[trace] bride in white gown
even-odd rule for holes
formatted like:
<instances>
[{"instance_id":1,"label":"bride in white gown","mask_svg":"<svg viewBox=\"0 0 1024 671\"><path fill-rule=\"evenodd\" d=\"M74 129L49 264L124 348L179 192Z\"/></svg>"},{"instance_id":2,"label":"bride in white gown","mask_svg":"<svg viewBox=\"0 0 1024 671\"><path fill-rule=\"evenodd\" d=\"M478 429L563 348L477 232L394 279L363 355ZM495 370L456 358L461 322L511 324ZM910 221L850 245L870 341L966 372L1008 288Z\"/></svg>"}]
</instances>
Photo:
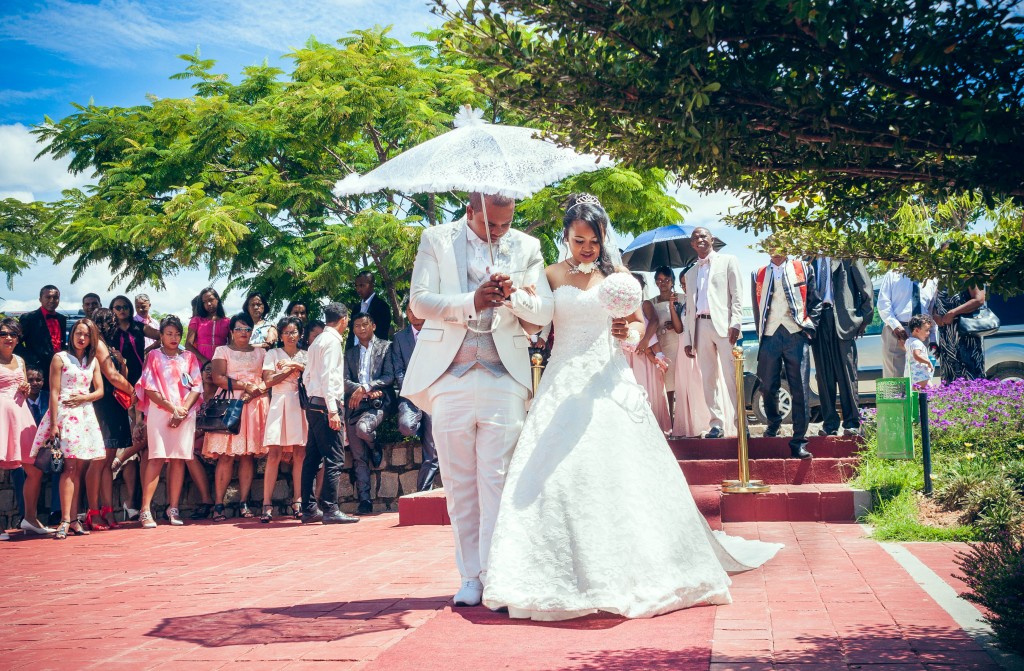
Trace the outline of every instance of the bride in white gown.
<instances>
[{"instance_id":1,"label":"bride in white gown","mask_svg":"<svg viewBox=\"0 0 1024 671\"><path fill-rule=\"evenodd\" d=\"M619 320L615 324L599 301L597 288L614 266L604 247L608 218L596 198L586 195L573 197L564 217L565 236L572 257L546 269L555 299L553 351L511 461L495 527L482 602L491 609L507 608L511 617L559 621L603 610L630 618L648 617L700 604L730 604L728 573L749 570L769 560L783 546L733 537L711 530L696 506L680 468L614 336L624 337L626 326Z\"/></svg>"}]
</instances>

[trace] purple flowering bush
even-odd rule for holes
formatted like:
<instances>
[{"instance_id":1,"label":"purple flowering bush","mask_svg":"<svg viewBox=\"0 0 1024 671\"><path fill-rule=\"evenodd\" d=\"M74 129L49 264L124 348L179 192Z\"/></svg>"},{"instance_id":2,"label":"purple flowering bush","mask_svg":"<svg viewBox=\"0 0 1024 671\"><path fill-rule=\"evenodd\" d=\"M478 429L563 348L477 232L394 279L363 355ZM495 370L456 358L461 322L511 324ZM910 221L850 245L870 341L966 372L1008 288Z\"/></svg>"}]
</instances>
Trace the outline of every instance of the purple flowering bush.
<instances>
[{"instance_id":1,"label":"purple flowering bush","mask_svg":"<svg viewBox=\"0 0 1024 671\"><path fill-rule=\"evenodd\" d=\"M959 379L929 391L929 416L933 452L962 453L973 453L998 461L1024 458L1024 383L1005 380L971 380Z\"/></svg>"}]
</instances>

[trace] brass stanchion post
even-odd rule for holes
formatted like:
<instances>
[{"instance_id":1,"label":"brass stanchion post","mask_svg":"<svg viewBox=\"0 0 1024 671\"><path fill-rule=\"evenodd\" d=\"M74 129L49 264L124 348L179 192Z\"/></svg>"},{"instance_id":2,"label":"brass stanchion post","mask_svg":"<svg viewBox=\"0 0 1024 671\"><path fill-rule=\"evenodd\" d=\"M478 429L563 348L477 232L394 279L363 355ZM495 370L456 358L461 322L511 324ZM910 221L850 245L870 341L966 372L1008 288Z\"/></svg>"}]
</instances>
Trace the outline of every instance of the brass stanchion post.
<instances>
[{"instance_id":1,"label":"brass stanchion post","mask_svg":"<svg viewBox=\"0 0 1024 671\"><path fill-rule=\"evenodd\" d=\"M737 395L736 393L737 426L738 460L739 480L725 480L722 484L722 493L762 493L770 491L770 487L759 480L750 480L749 475L748 439L747 432L743 371L744 355L742 347L737 344L733 349Z\"/></svg>"},{"instance_id":2,"label":"brass stanchion post","mask_svg":"<svg viewBox=\"0 0 1024 671\"><path fill-rule=\"evenodd\" d=\"M543 355L538 352L532 355L531 358L532 386L534 395L536 395L540 382L542 373L544 368L543 359Z\"/></svg>"}]
</instances>

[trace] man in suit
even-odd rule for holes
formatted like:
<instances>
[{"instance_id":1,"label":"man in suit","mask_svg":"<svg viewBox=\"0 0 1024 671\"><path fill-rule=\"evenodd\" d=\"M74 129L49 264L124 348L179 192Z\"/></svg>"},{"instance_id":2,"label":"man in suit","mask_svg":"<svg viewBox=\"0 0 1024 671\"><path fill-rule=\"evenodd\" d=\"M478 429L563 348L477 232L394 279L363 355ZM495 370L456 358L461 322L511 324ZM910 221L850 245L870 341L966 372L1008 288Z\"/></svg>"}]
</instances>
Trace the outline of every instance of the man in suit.
<instances>
[{"instance_id":1,"label":"man in suit","mask_svg":"<svg viewBox=\"0 0 1024 671\"><path fill-rule=\"evenodd\" d=\"M858 357L856 339L862 336L873 320L873 294L871 281L863 261L819 256L805 258L806 265L814 265L817 294L821 301L821 311L815 338L811 342L818 392L821 402L823 425L820 435L837 435L841 425L844 435L861 435L858 402ZM842 417L836 410L837 391Z\"/></svg>"},{"instance_id":2,"label":"man in suit","mask_svg":"<svg viewBox=\"0 0 1024 671\"><path fill-rule=\"evenodd\" d=\"M375 276L370 270L363 270L357 276L354 284L356 292L360 299L360 303L351 305L351 313L356 314L361 312L370 315L376 325L374 335L381 340L389 340L392 318L391 308L384 298L376 296L375 289ZM355 339L354 334L350 331L347 338L347 348L354 347Z\"/></svg>"},{"instance_id":3,"label":"man in suit","mask_svg":"<svg viewBox=\"0 0 1024 671\"><path fill-rule=\"evenodd\" d=\"M777 406L783 368L789 385L792 399L793 436L789 444L793 458L807 459L813 456L806 449L807 441L806 434L809 421L809 343L814 337L821 309L820 300L816 294L813 267L798 259L792 260L777 251L773 251L770 264L753 272L751 281L753 310L759 341L757 374L761 385L768 424L764 436L769 437L777 436L781 427L782 415Z\"/></svg>"},{"instance_id":4,"label":"man in suit","mask_svg":"<svg viewBox=\"0 0 1024 671\"><path fill-rule=\"evenodd\" d=\"M391 343L376 336L374 320L368 313L356 313L352 320L352 330L356 338L356 345L346 350L345 369L345 389L347 434L352 454L359 515L372 513L372 496L370 484L370 461L375 468L380 466L382 459L382 450L376 444L376 431L385 417L394 408L394 377L389 350Z\"/></svg>"},{"instance_id":5,"label":"man in suit","mask_svg":"<svg viewBox=\"0 0 1024 671\"><path fill-rule=\"evenodd\" d=\"M50 363L55 353L65 350L67 346L66 328L67 324L67 317L56 312L60 302L60 290L51 284L41 288L39 296L40 308L24 314L19 317L22 330L22 337L16 349L16 353L23 357L28 367L35 367L44 372L43 391L49 390L49 377Z\"/></svg>"},{"instance_id":6,"label":"man in suit","mask_svg":"<svg viewBox=\"0 0 1024 671\"><path fill-rule=\"evenodd\" d=\"M401 434L406 437L417 436L421 441L422 460L417 480L417 491L426 491L432 489L434 480L438 472L438 462L433 439L431 417L406 398L398 398L397 416L398 427ZM408 304L408 296L403 302L406 316L407 326L395 334L390 350L396 389L400 390L420 332L425 321L416 315Z\"/></svg>"},{"instance_id":7,"label":"man in suit","mask_svg":"<svg viewBox=\"0 0 1024 671\"><path fill-rule=\"evenodd\" d=\"M725 436L724 423L725 413L718 400L723 397L735 408L737 397L732 348L740 337L742 316L741 281L738 261L735 256L714 252L713 237L708 228L698 227L691 233L691 244L699 259L685 274L686 288L686 306L683 344L685 356L696 358L704 383L704 396L711 415L710 428L705 437L718 438ZM715 393L723 376L727 394Z\"/></svg>"},{"instance_id":8,"label":"man in suit","mask_svg":"<svg viewBox=\"0 0 1024 671\"><path fill-rule=\"evenodd\" d=\"M413 272L410 304L415 314L425 319L402 386L402 395L432 416L434 437L456 544L456 562L463 580L454 600L456 606L475 606L481 602L491 540L507 467L524 421L531 388L528 336L524 332L524 323L531 332L551 321L554 306L538 239L511 228L515 202L510 198L472 193L464 219L445 225L431 227L423 231ZM518 289L534 286L533 292Z\"/></svg>"},{"instance_id":9,"label":"man in suit","mask_svg":"<svg viewBox=\"0 0 1024 671\"><path fill-rule=\"evenodd\" d=\"M906 352L904 344L909 334L908 325L911 318L918 314L930 315L938 285L934 279L921 283L895 270L890 270L882 279L879 289L877 304L879 316L884 323L882 334L883 373L886 378L905 377Z\"/></svg>"}]
</instances>

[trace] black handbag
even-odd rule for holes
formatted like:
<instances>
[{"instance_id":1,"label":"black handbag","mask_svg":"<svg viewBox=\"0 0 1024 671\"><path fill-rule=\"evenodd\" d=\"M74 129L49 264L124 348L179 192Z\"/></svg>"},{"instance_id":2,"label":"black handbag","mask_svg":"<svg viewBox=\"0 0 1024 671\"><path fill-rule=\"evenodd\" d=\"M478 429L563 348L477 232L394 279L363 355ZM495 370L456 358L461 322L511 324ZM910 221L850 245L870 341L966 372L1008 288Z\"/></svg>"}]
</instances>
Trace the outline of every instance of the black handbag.
<instances>
[{"instance_id":1,"label":"black handbag","mask_svg":"<svg viewBox=\"0 0 1024 671\"><path fill-rule=\"evenodd\" d=\"M300 408L304 411L312 409L312 407L309 401L309 396L305 386L301 374L298 378L297 385Z\"/></svg>"},{"instance_id":2,"label":"black handbag","mask_svg":"<svg viewBox=\"0 0 1024 671\"><path fill-rule=\"evenodd\" d=\"M244 403L241 399L237 399L232 396L232 386L229 378L227 390L222 390L219 394L203 403L197 415L196 429L213 433L226 433L238 436L241 426L241 416Z\"/></svg>"},{"instance_id":3,"label":"black handbag","mask_svg":"<svg viewBox=\"0 0 1024 671\"><path fill-rule=\"evenodd\" d=\"M958 318L957 327L959 334L967 336L987 336L995 334L999 329L1001 325L999 318L989 308L986 303L975 311L968 314L962 315Z\"/></svg>"},{"instance_id":4,"label":"black handbag","mask_svg":"<svg viewBox=\"0 0 1024 671\"><path fill-rule=\"evenodd\" d=\"M51 438L38 450L34 463L35 467L44 473L48 473L52 475L58 475L63 471L65 462L64 456L61 449L59 439Z\"/></svg>"}]
</instances>

